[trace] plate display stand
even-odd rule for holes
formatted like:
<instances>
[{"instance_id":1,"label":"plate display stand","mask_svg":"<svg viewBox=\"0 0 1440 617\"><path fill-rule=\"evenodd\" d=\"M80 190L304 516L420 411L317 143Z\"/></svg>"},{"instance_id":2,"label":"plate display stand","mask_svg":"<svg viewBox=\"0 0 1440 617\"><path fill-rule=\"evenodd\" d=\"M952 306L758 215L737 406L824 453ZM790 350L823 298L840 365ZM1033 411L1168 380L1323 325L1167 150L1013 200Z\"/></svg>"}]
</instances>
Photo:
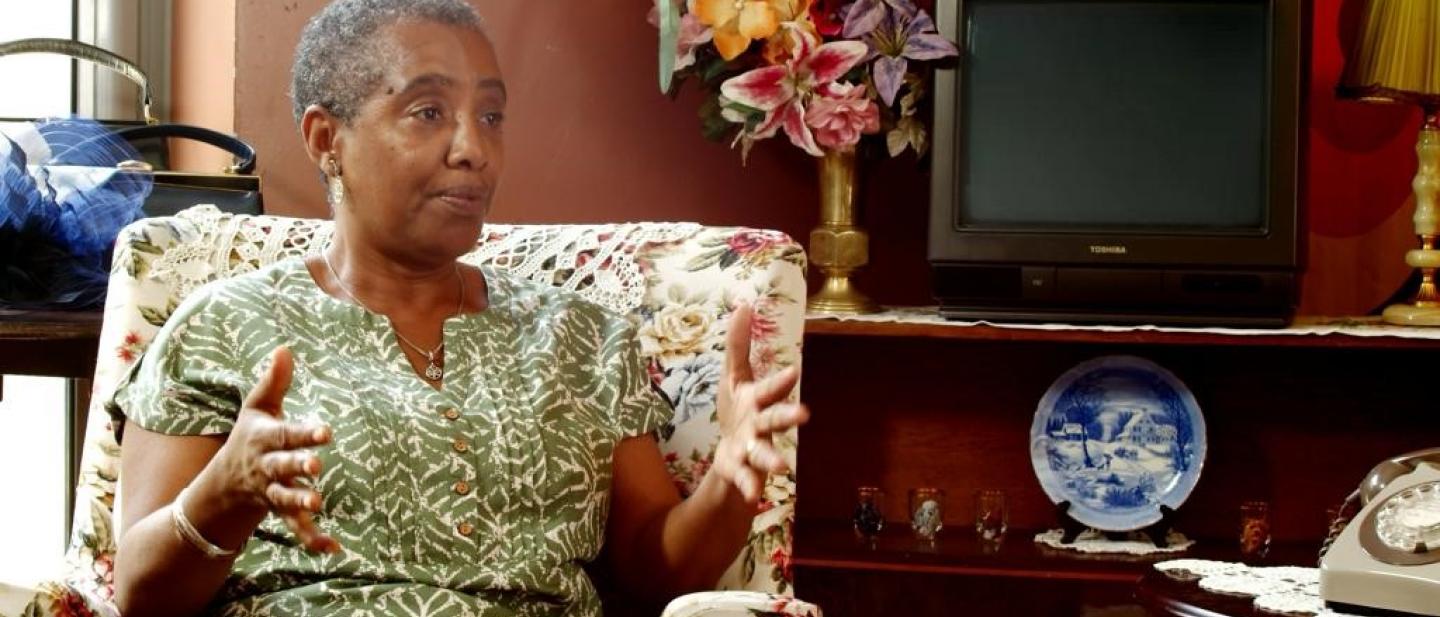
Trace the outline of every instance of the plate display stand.
<instances>
[{"instance_id":1,"label":"plate display stand","mask_svg":"<svg viewBox=\"0 0 1440 617\"><path fill-rule=\"evenodd\" d=\"M1137 533L1142 535L1158 548L1168 548L1168 538L1173 528L1173 521L1175 510L1168 506L1163 504L1159 506L1160 520L1148 526L1133 531L1100 531L1108 538L1112 540L1122 540L1131 538L1131 534ZM1063 532L1061 543L1068 544L1074 542L1076 538L1091 527L1076 520L1069 513L1070 501L1061 501L1056 506L1057 518L1060 522Z\"/></svg>"}]
</instances>

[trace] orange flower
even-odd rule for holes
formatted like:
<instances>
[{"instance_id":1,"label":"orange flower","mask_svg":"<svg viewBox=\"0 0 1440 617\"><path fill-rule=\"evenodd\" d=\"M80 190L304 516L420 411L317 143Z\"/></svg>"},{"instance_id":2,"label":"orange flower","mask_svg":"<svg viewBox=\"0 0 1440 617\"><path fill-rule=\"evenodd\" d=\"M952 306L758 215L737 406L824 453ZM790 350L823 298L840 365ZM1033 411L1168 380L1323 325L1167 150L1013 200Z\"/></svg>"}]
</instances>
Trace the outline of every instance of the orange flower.
<instances>
[{"instance_id":1,"label":"orange flower","mask_svg":"<svg viewBox=\"0 0 1440 617\"><path fill-rule=\"evenodd\" d=\"M694 0L694 13L702 23L714 28L714 45L726 61L731 60L743 53L749 46L752 40L766 39L776 33L782 20L781 9L787 9L792 0Z\"/></svg>"},{"instance_id":2,"label":"orange flower","mask_svg":"<svg viewBox=\"0 0 1440 617\"><path fill-rule=\"evenodd\" d=\"M820 34L811 18L810 11L812 0L781 0L776 3L781 25L799 29L818 39ZM794 52L793 37L788 36L783 27L767 38L763 55L769 64L782 64L792 57Z\"/></svg>"}]
</instances>

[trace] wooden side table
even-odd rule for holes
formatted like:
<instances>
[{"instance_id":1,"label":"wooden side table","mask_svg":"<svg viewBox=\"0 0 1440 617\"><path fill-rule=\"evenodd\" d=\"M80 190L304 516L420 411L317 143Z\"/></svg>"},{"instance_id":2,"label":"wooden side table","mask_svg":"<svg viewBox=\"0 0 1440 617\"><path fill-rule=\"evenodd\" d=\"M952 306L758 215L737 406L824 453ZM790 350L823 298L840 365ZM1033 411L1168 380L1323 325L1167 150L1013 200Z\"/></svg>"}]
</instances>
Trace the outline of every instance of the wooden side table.
<instances>
[{"instance_id":1,"label":"wooden side table","mask_svg":"<svg viewBox=\"0 0 1440 617\"><path fill-rule=\"evenodd\" d=\"M14 374L65 378L67 383L65 441L66 456L65 527L67 539L71 522L74 494L83 446L84 430L102 320L101 311L22 311L0 310L0 401L4 397L3 374Z\"/></svg>"},{"instance_id":2,"label":"wooden side table","mask_svg":"<svg viewBox=\"0 0 1440 617\"><path fill-rule=\"evenodd\" d=\"M1136 589L1136 597L1148 611L1157 616L1174 617L1260 617L1261 613L1254 608L1252 597L1232 596L1214 593L1201 589L1197 580L1181 580L1153 570L1142 578Z\"/></svg>"}]
</instances>

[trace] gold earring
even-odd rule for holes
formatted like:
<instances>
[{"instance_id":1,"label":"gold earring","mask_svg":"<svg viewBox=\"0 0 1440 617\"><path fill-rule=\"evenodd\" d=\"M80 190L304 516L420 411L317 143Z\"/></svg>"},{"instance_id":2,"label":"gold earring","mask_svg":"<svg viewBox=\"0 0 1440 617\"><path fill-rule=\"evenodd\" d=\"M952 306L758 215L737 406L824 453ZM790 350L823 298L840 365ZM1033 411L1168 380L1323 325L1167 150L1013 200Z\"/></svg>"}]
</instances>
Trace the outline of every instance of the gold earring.
<instances>
[{"instance_id":1,"label":"gold earring","mask_svg":"<svg viewBox=\"0 0 1440 617\"><path fill-rule=\"evenodd\" d=\"M327 166L330 173L328 184L328 200L332 208L337 208L342 206L344 202L345 193L339 166L335 158L328 158Z\"/></svg>"}]
</instances>

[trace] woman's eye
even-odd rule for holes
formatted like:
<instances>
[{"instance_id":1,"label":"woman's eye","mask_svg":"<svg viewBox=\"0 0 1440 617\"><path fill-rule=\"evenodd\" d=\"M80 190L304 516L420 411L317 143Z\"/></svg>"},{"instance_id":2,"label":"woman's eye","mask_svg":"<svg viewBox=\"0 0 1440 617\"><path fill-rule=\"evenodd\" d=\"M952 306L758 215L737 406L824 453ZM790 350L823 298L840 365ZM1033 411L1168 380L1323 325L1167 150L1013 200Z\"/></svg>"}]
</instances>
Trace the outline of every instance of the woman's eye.
<instances>
[{"instance_id":1,"label":"woman's eye","mask_svg":"<svg viewBox=\"0 0 1440 617\"><path fill-rule=\"evenodd\" d=\"M438 108L432 107L426 107L418 109L414 113L415 116L423 120L430 121L438 120L442 118L442 113Z\"/></svg>"},{"instance_id":2,"label":"woman's eye","mask_svg":"<svg viewBox=\"0 0 1440 617\"><path fill-rule=\"evenodd\" d=\"M491 112L483 115L482 118L483 122L488 125L497 127L503 124L505 117L503 113L499 112Z\"/></svg>"}]
</instances>

